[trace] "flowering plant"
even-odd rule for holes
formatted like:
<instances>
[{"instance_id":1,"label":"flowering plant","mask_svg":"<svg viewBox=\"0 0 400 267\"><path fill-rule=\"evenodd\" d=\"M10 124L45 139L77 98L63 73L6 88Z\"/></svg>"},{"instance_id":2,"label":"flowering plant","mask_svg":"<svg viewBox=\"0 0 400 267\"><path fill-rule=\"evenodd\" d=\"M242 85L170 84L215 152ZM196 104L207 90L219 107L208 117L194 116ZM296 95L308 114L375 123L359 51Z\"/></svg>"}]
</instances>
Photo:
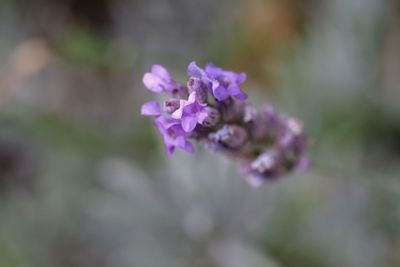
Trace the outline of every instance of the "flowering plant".
<instances>
[{"instance_id":1,"label":"flowering plant","mask_svg":"<svg viewBox=\"0 0 400 267\"><path fill-rule=\"evenodd\" d=\"M151 101L142 105L141 114L154 117L155 125L163 138L167 154L172 155L177 147L191 153L193 152L193 146L189 139L200 140L207 144L212 150L221 152L238 162L240 168L252 186L259 186L268 180L274 180L291 171L306 169L309 161L306 155L307 145L307 139L303 131L302 123L297 119L277 114L274 108L270 105L265 105L259 110L250 104L246 102L247 94L242 91L240 86L246 79L246 74L228 71L210 64L201 69L194 61L188 65L187 73L189 78L186 85L176 82L164 67L156 64L152 66L151 72L145 73L143 77L143 82L147 89L156 93L165 93L170 97L161 104L155 101Z\"/></svg>"}]
</instances>

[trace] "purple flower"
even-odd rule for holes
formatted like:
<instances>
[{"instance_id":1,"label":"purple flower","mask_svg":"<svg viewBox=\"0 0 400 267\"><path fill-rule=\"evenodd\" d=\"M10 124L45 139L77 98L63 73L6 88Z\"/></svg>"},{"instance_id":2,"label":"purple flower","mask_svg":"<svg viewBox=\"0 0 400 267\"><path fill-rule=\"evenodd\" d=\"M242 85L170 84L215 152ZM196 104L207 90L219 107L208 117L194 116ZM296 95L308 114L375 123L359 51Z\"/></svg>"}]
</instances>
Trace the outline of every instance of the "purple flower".
<instances>
[{"instance_id":1,"label":"purple flower","mask_svg":"<svg viewBox=\"0 0 400 267\"><path fill-rule=\"evenodd\" d=\"M201 124L206 119L208 115L206 107L206 104L201 104L195 97L196 93L194 92L190 94L190 95L188 100L180 100L180 107L176 111L172 113L171 117L178 120L181 120L181 123L183 130L189 133L192 132L198 123Z\"/></svg>"},{"instance_id":2,"label":"purple flower","mask_svg":"<svg viewBox=\"0 0 400 267\"><path fill-rule=\"evenodd\" d=\"M243 100L247 99L247 94L240 90L240 86L246 79L246 74L242 72L243 73L236 73L231 71L227 71L212 64L208 64L205 68L206 73L210 78L218 81L219 86L213 90L213 94L217 100L222 101L230 96L234 97L239 100Z\"/></svg>"},{"instance_id":3,"label":"purple flower","mask_svg":"<svg viewBox=\"0 0 400 267\"><path fill-rule=\"evenodd\" d=\"M142 80L147 89L153 92L158 93L165 92L172 96L177 97L187 97L187 88L182 85L182 84L175 82L169 72L161 65L156 64L152 66L151 72L145 73Z\"/></svg>"},{"instance_id":4,"label":"purple flower","mask_svg":"<svg viewBox=\"0 0 400 267\"><path fill-rule=\"evenodd\" d=\"M187 139L188 134L182 129L181 122L178 120L163 116L159 116L155 121L155 123L161 135L162 135L167 154L171 156L174 152L176 147L180 148L190 153L194 152L193 151L193 147L191 143Z\"/></svg>"},{"instance_id":5,"label":"purple flower","mask_svg":"<svg viewBox=\"0 0 400 267\"><path fill-rule=\"evenodd\" d=\"M240 88L240 84L246 80L246 73L237 73L230 71L226 71L221 68L217 67L212 64L208 64L205 69L205 70L197 66L195 62L191 62L188 67L188 75L199 79L207 86L209 90L218 101L222 101L226 99L230 96L234 97L240 100L245 100L247 96Z\"/></svg>"},{"instance_id":6,"label":"purple flower","mask_svg":"<svg viewBox=\"0 0 400 267\"><path fill-rule=\"evenodd\" d=\"M205 70L197 66L196 62L192 61L188 66L187 73L189 77L189 83L192 79L192 82L196 81L196 88L203 87L203 86L207 88L210 93L211 93L217 98L214 93L215 91L219 86L219 82L215 79L211 78L205 71ZM200 86L200 82L202 83Z\"/></svg>"}]
</instances>

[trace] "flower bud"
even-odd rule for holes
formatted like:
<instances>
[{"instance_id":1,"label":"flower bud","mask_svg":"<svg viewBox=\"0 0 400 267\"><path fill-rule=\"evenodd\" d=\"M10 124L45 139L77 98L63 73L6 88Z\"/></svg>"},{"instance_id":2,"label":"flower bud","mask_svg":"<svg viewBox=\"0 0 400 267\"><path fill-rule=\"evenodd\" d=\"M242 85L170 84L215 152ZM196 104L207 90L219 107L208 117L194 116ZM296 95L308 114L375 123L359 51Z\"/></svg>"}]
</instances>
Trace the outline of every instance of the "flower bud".
<instances>
[{"instance_id":1,"label":"flower bud","mask_svg":"<svg viewBox=\"0 0 400 267\"><path fill-rule=\"evenodd\" d=\"M231 122L242 121L244 116L245 102L243 101L239 101L233 98L229 98L221 102L219 102L224 122Z\"/></svg>"},{"instance_id":2,"label":"flower bud","mask_svg":"<svg viewBox=\"0 0 400 267\"><path fill-rule=\"evenodd\" d=\"M305 136L303 132L303 127L301 123L297 120L293 118L287 118L284 122L282 132L279 138L279 146L284 150L289 151L297 155L303 152L307 145L307 141Z\"/></svg>"},{"instance_id":3,"label":"flower bud","mask_svg":"<svg viewBox=\"0 0 400 267\"><path fill-rule=\"evenodd\" d=\"M267 104L262 107L260 112L263 122L267 129L269 137L274 139L278 136L281 131L282 133L282 121L280 117L275 110L275 108L271 105Z\"/></svg>"},{"instance_id":4,"label":"flower bud","mask_svg":"<svg viewBox=\"0 0 400 267\"><path fill-rule=\"evenodd\" d=\"M190 93L195 92L196 94L196 98L199 102L203 103L207 102L208 92L208 87L201 79L194 77L190 77L189 82L188 80L187 85L189 92Z\"/></svg>"},{"instance_id":5,"label":"flower bud","mask_svg":"<svg viewBox=\"0 0 400 267\"><path fill-rule=\"evenodd\" d=\"M165 101L164 102L163 109L166 113L171 114L175 111L180 107L180 100L178 99L169 99Z\"/></svg>"},{"instance_id":6,"label":"flower bud","mask_svg":"<svg viewBox=\"0 0 400 267\"><path fill-rule=\"evenodd\" d=\"M222 146L223 148L238 149L246 143L248 136L248 135L245 129L239 126L235 125L226 125L216 132L212 134L210 134L209 139L213 142Z\"/></svg>"},{"instance_id":7,"label":"flower bud","mask_svg":"<svg viewBox=\"0 0 400 267\"><path fill-rule=\"evenodd\" d=\"M174 88L168 91L167 90L168 95L172 97L173 98L183 99L187 99L189 95L188 88L185 86L180 84L176 84Z\"/></svg>"},{"instance_id":8,"label":"flower bud","mask_svg":"<svg viewBox=\"0 0 400 267\"><path fill-rule=\"evenodd\" d=\"M218 124L220 120L220 115L219 111L215 108L211 107L206 107L207 116L202 123L203 126L208 127L212 127Z\"/></svg>"},{"instance_id":9,"label":"flower bud","mask_svg":"<svg viewBox=\"0 0 400 267\"><path fill-rule=\"evenodd\" d=\"M256 174L262 177L266 180L277 178L281 173L282 171L281 166L282 160L281 155L278 150L272 149L271 149L264 152L257 157L251 164L251 172Z\"/></svg>"},{"instance_id":10,"label":"flower bud","mask_svg":"<svg viewBox=\"0 0 400 267\"><path fill-rule=\"evenodd\" d=\"M247 123L256 121L259 116L259 114L257 110L254 106L250 105L246 105L244 109L244 114L243 121Z\"/></svg>"},{"instance_id":11,"label":"flower bud","mask_svg":"<svg viewBox=\"0 0 400 267\"><path fill-rule=\"evenodd\" d=\"M268 134L268 125L267 121L263 118L262 113L258 112L256 108L254 106L250 105L246 105L244 109L244 115L243 120L252 137L257 140L265 138Z\"/></svg>"}]
</instances>

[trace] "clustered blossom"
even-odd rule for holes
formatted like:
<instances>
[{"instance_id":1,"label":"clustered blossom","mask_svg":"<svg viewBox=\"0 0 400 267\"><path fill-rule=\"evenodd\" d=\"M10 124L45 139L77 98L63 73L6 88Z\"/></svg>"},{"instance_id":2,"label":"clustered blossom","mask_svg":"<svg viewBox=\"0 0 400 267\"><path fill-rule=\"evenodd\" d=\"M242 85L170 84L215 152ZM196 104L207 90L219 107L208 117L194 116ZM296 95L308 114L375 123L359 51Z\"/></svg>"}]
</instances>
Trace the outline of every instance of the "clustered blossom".
<instances>
[{"instance_id":1,"label":"clustered blossom","mask_svg":"<svg viewBox=\"0 0 400 267\"><path fill-rule=\"evenodd\" d=\"M266 105L259 109L246 102L247 96L240 88L241 84L246 80L246 74L227 71L212 64L208 64L202 69L193 61L187 68L188 80L186 85L176 82L165 68L160 65L153 65L151 72L145 73L143 77L143 82L147 89L156 93L165 93L169 98L162 103L151 101L143 104L141 110L142 115L154 117L154 122L162 137L165 145L167 154L172 155L177 147L191 153L193 152L193 146L190 140L202 141L210 148L235 160L251 185L258 186L269 180L274 180L292 171L306 169L309 163L306 155L307 149L307 139L303 131L302 123L295 118L279 115L272 106Z\"/></svg>"}]
</instances>

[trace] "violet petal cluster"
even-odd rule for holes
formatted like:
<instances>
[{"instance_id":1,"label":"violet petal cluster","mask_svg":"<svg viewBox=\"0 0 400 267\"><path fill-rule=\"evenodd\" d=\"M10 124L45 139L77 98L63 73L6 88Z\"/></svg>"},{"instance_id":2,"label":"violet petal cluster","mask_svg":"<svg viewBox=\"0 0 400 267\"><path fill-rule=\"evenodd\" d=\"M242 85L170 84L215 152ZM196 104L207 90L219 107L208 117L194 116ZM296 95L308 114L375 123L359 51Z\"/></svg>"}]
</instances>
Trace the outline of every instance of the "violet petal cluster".
<instances>
[{"instance_id":1,"label":"violet petal cluster","mask_svg":"<svg viewBox=\"0 0 400 267\"><path fill-rule=\"evenodd\" d=\"M308 145L307 139L304 133L302 123L296 119L278 114L272 106L266 105L259 110L250 104L246 102L247 96L241 89L241 85L246 79L246 74L228 71L211 64L206 65L203 69L193 62L187 68L188 79L186 85L176 82L165 68L160 65L153 65L151 71L143 75L143 82L147 89L156 93L165 93L168 98L162 103L151 101L142 105L141 115L154 117L154 122L162 137L165 145L167 154L172 155L177 147L191 153L193 152L193 146L190 140L196 140L201 141L214 151L220 152L235 160L251 185L258 186L269 180L274 180L286 174L296 170L302 171L308 168L309 162L306 154Z\"/></svg>"}]
</instances>

